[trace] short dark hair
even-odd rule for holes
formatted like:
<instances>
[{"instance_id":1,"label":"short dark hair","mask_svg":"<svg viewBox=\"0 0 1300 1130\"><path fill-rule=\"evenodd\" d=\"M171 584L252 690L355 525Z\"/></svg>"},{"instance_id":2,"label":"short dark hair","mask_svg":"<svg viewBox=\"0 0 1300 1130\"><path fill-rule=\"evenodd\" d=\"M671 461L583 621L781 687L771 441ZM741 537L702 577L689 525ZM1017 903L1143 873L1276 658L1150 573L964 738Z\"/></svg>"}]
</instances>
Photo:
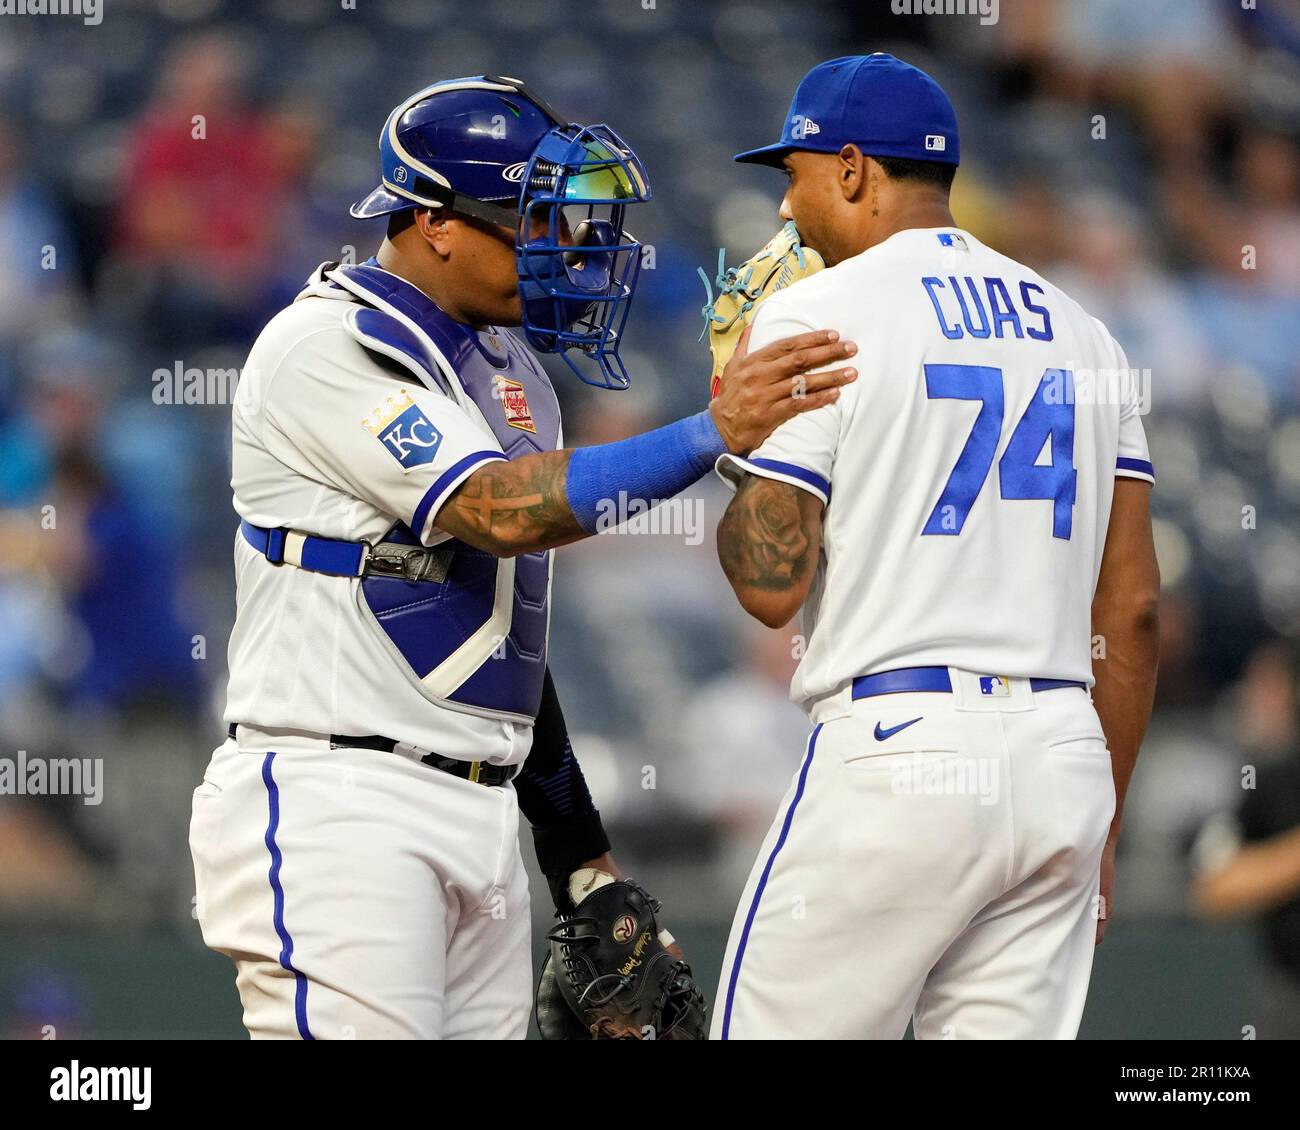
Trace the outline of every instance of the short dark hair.
<instances>
[{"instance_id":1,"label":"short dark hair","mask_svg":"<svg viewBox=\"0 0 1300 1130\"><path fill-rule=\"evenodd\" d=\"M957 168L954 164L892 157L872 156L891 180L912 180L928 184L932 184L945 190L950 190Z\"/></svg>"}]
</instances>

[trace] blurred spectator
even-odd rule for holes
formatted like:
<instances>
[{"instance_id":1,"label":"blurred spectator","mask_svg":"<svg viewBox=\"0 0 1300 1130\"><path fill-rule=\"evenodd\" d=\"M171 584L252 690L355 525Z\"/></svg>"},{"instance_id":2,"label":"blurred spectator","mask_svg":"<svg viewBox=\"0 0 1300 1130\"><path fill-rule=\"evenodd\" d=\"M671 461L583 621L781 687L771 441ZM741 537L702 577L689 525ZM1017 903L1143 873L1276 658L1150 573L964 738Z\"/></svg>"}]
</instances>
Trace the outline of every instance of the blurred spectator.
<instances>
[{"instance_id":1,"label":"blurred spectator","mask_svg":"<svg viewBox=\"0 0 1300 1130\"><path fill-rule=\"evenodd\" d=\"M188 634L180 627L177 610L179 558L171 531L156 521L137 497L125 491L102 461L104 415L111 410L111 354L89 335L55 335L34 351L33 380L22 429L39 454L35 461L45 472L20 501L34 519L38 502L43 523L11 524L7 556L23 571L51 581L82 645L64 650L62 659L47 671L70 705L122 711L144 698L192 705L198 690ZM166 489L167 481L154 481L152 490Z\"/></svg>"},{"instance_id":2,"label":"blurred spectator","mask_svg":"<svg viewBox=\"0 0 1300 1130\"><path fill-rule=\"evenodd\" d=\"M731 890L741 889L754 857L802 758L810 730L807 715L788 698L799 642L792 629L773 631L749 621L743 631L740 666L719 674L694 695L682 718L680 731L685 760L672 773L673 797L689 814L715 828L727 849L725 880Z\"/></svg>"},{"instance_id":3,"label":"blurred spectator","mask_svg":"<svg viewBox=\"0 0 1300 1130\"><path fill-rule=\"evenodd\" d=\"M46 970L26 971L9 989L5 996L12 1002L4 1021L3 1037L7 1039L48 1040L78 1039L86 1036L87 1009L83 990L64 975Z\"/></svg>"},{"instance_id":4,"label":"blurred spectator","mask_svg":"<svg viewBox=\"0 0 1300 1130\"><path fill-rule=\"evenodd\" d=\"M1294 139L1253 129L1241 140L1235 165L1244 198L1246 227L1259 251L1258 278L1261 285L1294 296L1300 296L1300 154Z\"/></svg>"},{"instance_id":5,"label":"blurred spectator","mask_svg":"<svg viewBox=\"0 0 1300 1130\"><path fill-rule=\"evenodd\" d=\"M51 805L46 798L36 799L5 797L0 808L0 855L5 861L5 867L0 869L0 912L18 912L22 917L76 908L92 895L95 876L83 854L68 835L59 818L65 814L51 812Z\"/></svg>"},{"instance_id":6,"label":"blurred spectator","mask_svg":"<svg viewBox=\"0 0 1300 1130\"><path fill-rule=\"evenodd\" d=\"M1216 0L1094 0L1087 4L1059 3L1052 6L1056 19L1055 49L1060 59L1075 68L1080 91L1095 99L1120 99L1143 121L1148 143L1161 158L1172 163L1201 164L1208 159L1212 132L1231 97L1237 51L1228 23L1227 7Z\"/></svg>"},{"instance_id":7,"label":"blurred spectator","mask_svg":"<svg viewBox=\"0 0 1300 1130\"><path fill-rule=\"evenodd\" d=\"M275 234L280 213L288 201L290 184L301 172L305 156L298 143L311 133L286 127L284 117L268 117L249 107L244 99L249 55L237 39L222 33L208 33L179 41L169 53L154 101L134 130L119 201L118 249L146 294L148 322L159 341L186 344L246 334L254 329L247 318L274 270Z\"/></svg>"},{"instance_id":8,"label":"blurred spectator","mask_svg":"<svg viewBox=\"0 0 1300 1130\"><path fill-rule=\"evenodd\" d=\"M57 457L51 497L61 520L56 533L45 536L47 566L62 584L69 610L86 634L87 650L84 665L64 672L64 691L74 706L108 708L119 714L143 703L194 705L199 691L189 635L180 625L176 605L178 561L174 547L158 535L131 500L114 487L91 454L74 445L62 447Z\"/></svg>"},{"instance_id":9,"label":"blurred spectator","mask_svg":"<svg viewBox=\"0 0 1300 1130\"><path fill-rule=\"evenodd\" d=\"M0 117L0 261L5 267L0 273L0 421L3 415L6 386L13 383L3 370L14 365L13 346L38 321L49 326L69 314L74 307L78 266L74 244L48 187L39 184L22 172L23 162L12 126Z\"/></svg>"},{"instance_id":10,"label":"blurred spectator","mask_svg":"<svg viewBox=\"0 0 1300 1130\"><path fill-rule=\"evenodd\" d=\"M1255 653L1238 690L1236 733L1248 765L1243 767L1243 799L1233 819L1215 821L1198 840L1199 872L1193 892L1200 913L1212 918L1249 914L1259 916L1264 932L1264 957L1253 1016L1247 1017L1261 1038L1300 1039L1300 705L1295 654L1282 646L1271 645Z\"/></svg>"},{"instance_id":11,"label":"blurred spectator","mask_svg":"<svg viewBox=\"0 0 1300 1130\"><path fill-rule=\"evenodd\" d=\"M1151 371L1152 406L1162 409L1203 399L1211 373L1205 341L1183 288L1156 266L1148 232L1138 211L1116 197L1094 194L1074 201L1065 218L1071 236L1064 249L1069 258L1047 269L1048 276L1093 315L1101 320L1124 348L1130 367Z\"/></svg>"}]
</instances>

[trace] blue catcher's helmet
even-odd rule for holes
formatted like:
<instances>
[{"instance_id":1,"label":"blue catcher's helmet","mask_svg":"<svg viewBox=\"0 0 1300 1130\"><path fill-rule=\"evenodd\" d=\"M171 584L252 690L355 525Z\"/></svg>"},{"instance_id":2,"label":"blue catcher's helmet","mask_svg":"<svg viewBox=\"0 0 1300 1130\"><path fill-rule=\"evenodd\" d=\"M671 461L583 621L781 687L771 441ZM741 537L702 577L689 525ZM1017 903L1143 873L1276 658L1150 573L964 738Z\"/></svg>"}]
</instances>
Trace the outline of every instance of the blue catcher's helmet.
<instances>
[{"instance_id":1,"label":"blue catcher's helmet","mask_svg":"<svg viewBox=\"0 0 1300 1130\"><path fill-rule=\"evenodd\" d=\"M630 379L618 352L640 265L640 245L623 227L625 206L651 198L649 183L637 155L608 127L566 124L519 80L490 75L439 82L409 97L390 113L380 138L381 184L350 210L354 217L367 218L418 207L445 207L514 231L523 329L530 344L541 352L560 354L578 378L600 387L627 388ZM589 375L568 355L571 349L593 360L599 372ZM538 212L546 221L546 235L531 237Z\"/></svg>"}]
</instances>

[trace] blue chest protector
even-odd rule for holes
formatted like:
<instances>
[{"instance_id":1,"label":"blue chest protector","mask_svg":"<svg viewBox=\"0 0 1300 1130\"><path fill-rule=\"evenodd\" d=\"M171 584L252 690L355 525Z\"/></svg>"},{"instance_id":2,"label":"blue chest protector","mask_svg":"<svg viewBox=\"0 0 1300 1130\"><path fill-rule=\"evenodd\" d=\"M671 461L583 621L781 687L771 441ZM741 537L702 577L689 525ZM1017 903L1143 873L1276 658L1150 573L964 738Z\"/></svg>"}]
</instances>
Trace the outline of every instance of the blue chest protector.
<instances>
[{"instance_id":1,"label":"blue chest protector","mask_svg":"<svg viewBox=\"0 0 1300 1130\"><path fill-rule=\"evenodd\" d=\"M504 560L452 538L435 547L441 562L434 578L417 581L382 575L365 575L358 588L362 609L378 628L402 665L419 681L423 694L440 704L474 713L532 719L537 715L544 680L549 622L550 550ZM555 449L560 439L559 406L547 374L514 335L502 330L475 330L450 318L419 290L372 262L334 269L325 276L365 303L348 312L348 329L363 346L405 366L425 384L458 398L443 369L450 369L462 392L478 407L508 459ZM388 543L420 545L417 535L401 522L384 537Z\"/></svg>"}]
</instances>

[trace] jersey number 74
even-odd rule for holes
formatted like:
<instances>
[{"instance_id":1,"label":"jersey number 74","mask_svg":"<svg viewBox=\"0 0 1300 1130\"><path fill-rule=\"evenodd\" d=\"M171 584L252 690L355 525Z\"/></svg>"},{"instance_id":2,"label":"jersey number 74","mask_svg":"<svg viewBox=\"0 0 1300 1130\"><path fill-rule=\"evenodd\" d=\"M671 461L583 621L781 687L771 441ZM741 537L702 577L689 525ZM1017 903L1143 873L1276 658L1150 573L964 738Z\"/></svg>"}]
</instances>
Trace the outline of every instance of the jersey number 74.
<instances>
[{"instance_id":1,"label":"jersey number 74","mask_svg":"<svg viewBox=\"0 0 1300 1130\"><path fill-rule=\"evenodd\" d=\"M1012 434L998 465L1000 498L1019 500L1032 499L1053 501L1053 537L1070 540L1078 474L1073 465L1075 415L1073 374L1067 369L1047 368L1034 394ZM958 536L990 470L1000 440L1004 407L1003 371L998 368L968 365L926 364L924 368L928 398L977 400L982 403L971 431L944 488L921 534ZM1050 439L1050 463L1039 465L1037 459Z\"/></svg>"}]
</instances>

